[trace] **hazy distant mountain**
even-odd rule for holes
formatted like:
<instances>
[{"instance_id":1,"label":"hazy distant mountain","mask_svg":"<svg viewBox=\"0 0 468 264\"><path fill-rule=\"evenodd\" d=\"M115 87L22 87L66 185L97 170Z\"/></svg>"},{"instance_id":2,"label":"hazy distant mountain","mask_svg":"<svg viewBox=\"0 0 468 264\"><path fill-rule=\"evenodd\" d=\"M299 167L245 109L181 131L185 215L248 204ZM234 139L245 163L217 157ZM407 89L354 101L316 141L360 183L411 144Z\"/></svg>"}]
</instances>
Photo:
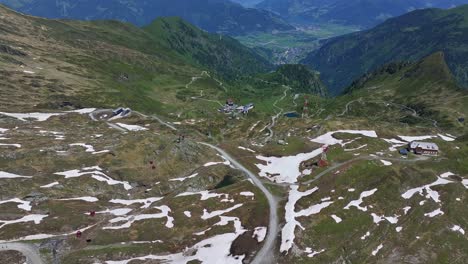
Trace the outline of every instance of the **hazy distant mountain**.
<instances>
[{"instance_id":1,"label":"hazy distant mountain","mask_svg":"<svg viewBox=\"0 0 468 264\"><path fill-rule=\"evenodd\" d=\"M137 25L147 25L157 17L168 16L178 16L209 32L220 32L235 35L258 31L265 32L276 30L287 30L294 29L278 16L267 11L247 8L227 0L155 0L151 1L137 0L119 0L115 1L103 0L0 0L0 2L21 12L48 18L63 18L93 20L100 19L114 19L133 23Z\"/></svg>"},{"instance_id":2,"label":"hazy distant mountain","mask_svg":"<svg viewBox=\"0 0 468 264\"><path fill-rule=\"evenodd\" d=\"M230 0L233 2L239 3L247 7L253 7L257 4L263 1L261 0Z\"/></svg>"},{"instance_id":3,"label":"hazy distant mountain","mask_svg":"<svg viewBox=\"0 0 468 264\"><path fill-rule=\"evenodd\" d=\"M363 74L374 70L383 64L395 61L416 61L435 52L443 51L448 65L458 82L464 86L468 86L468 30L468 5L447 10L437 9L430 9L418 10L389 20L372 29L338 37L330 40L320 49L313 52L302 62L321 72L321 77L333 93L339 93L355 79Z\"/></svg>"},{"instance_id":4,"label":"hazy distant mountain","mask_svg":"<svg viewBox=\"0 0 468 264\"><path fill-rule=\"evenodd\" d=\"M369 27L377 24L391 17L395 17L416 9L432 7L444 8L448 8L463 4L467 4L468 0L265 0L256 7L275 12L286 18L290 21L302 23L321 22L331 22Z\"/></svg>"}]
</instances>

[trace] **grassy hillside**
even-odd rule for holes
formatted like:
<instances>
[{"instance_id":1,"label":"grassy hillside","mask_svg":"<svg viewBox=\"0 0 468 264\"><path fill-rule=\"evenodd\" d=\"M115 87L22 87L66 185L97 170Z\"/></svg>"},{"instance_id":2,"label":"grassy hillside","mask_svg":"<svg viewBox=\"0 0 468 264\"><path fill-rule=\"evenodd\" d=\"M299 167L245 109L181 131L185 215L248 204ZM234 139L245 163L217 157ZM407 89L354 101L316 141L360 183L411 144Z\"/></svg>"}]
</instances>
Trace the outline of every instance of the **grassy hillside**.
<instances>
[{"instance_id":1,"label":"grassy hillside","mask_svg":"<svg viewBox=\"0 0 468 264\"><path fill-rule=\"evenodd\" d=\"M359 32L335 38L327 42L322 48L311 53L303 62L311 66L321 72L321 76L332 92L336 94L340 92L354 80L366 72L370 72L382 65L394 61L416 61L437 51L443 51L450 69L461 86L468 86L468 78L466 74L468 67L468 49L466 45L468 41L468 5L448 10L430 9L415 11L397 18L391 19L380 25L367 31Z\"/></svg>"},{"instance_id":2,"label":"grassy hillside","mask_svg":"<svg viewBox=\"0 0 468 264\"><path fill-rule=\"evenodd\" d=\"M292 88L294 93L300 93L313 94L321 96L326 96L328 92L326 88L320 79L320 77L317 73L312 71L303 65L295 64L287 64L279 67L275 72L265 75L263 79L273 82L279 83L288 86Z\"/></svg>"},{"instance_id":3,"label":"grassy hillside","mask_svg":"<svg viewBox=\"0 0 468 264\"><path fill-rule=\"evenodd\" d=\"M271 70L273 67L267 60L258 55L248 48L242 45L236 40L230 37L211 34L205 32L187 23L181 19L176 17L158 19L143 29L150 34L152 38L159 42L163 46L179 54L190 61L214 71L223 77L232 78L239 75L252 74Z\"/></svg>"},{"instance_id":4,"label":"grassy hillside","mask_svg":"<svg viewBox=\"0 0 468 264\"><path fill-rule=\"evenodd\" d=\"M211 96L224 98L227 89L218 79L230 79L236 76L264 72L271 69L271 65L250 50L231 38L208 34L179 19L171 18L158 20L148 27L141 29L129 24L113 21L98 21L90 22L62 20L51 20L25 16L0 6L1 22L0 26L2 46L0 50L0 66L5 77L1 81L3 103L7 106L13 103L12 99L28 96L32 100L22 103L30 107L47 105L57 107L65 101L70 101L75 104L108 107L123 105L150 112L170 113L178 109L179 104L185 104L180 95L184 98L197 95L203 90ZM191 84L192 77L202 76L208 81ZM191 105L186 111L190 112L195 106ZM203 75L202 71L210 71L209 75Z\"/></svg>"},{"instance_id":5,"label":"grassy hillside","mask_svg":"<svg viewBox=\"0 0 468 264\"><path fill-rule=\"evenodd\" d=\"M393 63L383 66L374 72L363 76L357 80L346 90L345 95L338 97L331 108L335 108L341 117L366 117L371 120L388 122L408 127L421 126L459 130L459 134L466 130L465 122L459 122L458 118L466 118L468 114L468 91L459 87L445 62L443 53L437 52L416 63Z\"/></svg>"}]
</instances>

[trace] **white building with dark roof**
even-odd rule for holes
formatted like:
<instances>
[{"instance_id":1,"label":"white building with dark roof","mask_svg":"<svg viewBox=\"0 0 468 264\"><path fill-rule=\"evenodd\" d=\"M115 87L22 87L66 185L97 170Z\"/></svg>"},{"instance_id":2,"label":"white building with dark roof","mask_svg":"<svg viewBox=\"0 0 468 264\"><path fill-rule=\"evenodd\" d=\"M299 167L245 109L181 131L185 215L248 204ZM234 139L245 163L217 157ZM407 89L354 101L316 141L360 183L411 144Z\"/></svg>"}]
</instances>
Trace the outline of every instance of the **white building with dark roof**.
<instances>
[{"instance_id":1,"label":"white building with dark roof","mask_svg":"<svg viewBox=\"0 0 468 264\"><path fill-rule=\"evenodd\" d=\"M424 142L414 141L409 144L409 149L416 154L422 155L426 155L437 156L439 153L439 148L437 144L430 142Z\"/></svg>"}]
</instances>

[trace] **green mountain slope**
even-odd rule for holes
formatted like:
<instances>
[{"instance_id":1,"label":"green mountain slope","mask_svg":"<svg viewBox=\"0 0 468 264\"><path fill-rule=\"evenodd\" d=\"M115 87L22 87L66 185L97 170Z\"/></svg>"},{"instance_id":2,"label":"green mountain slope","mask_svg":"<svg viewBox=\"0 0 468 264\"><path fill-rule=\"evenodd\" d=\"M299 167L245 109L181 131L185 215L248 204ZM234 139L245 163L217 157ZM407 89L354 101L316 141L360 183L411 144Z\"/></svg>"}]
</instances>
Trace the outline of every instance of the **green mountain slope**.
<instances>
[{"instance_id":1,"label":"green mountain slope","mask_svg":"<svg viewBox=\"0 0 468 264\"><path fill-rule=\"evenodd\" d=\"M232 35L244 34L250 32L270 32L274 30L289 30L294 28L277 16L267 11L247 8L227 0L205 0L201 1L185 0L164 0L142 1L136 0L128 1L88 0L39 0L0 0L3 3L19 11L29 14L49 18L62 18L86 20L107 19L112 19L129 22L140 26L150 24L156 17L178 16L201 28L210 32L226 33Z\"/></svg>"},{"instance_id":2,"label":"green mountain slope","mask_svg":"<svg viewBox=\"0 0 468 264\"><path fill-rule=\"evenodd\" d=\"M303 62L320 71L322 78L335 95L340 92L356 78L363 74L374 70L381 65L394 61L416 61L437 51L443 51L446 57L447 63L459 83L464 86L468 85L468 77L466 73L468 68L468 46L468 6L463 6L449 10L430 9L415 11L397 18L391 19L380 25L367 31L359 32L335 38L327 42L322 48L311 53Z\"/></svg>"},{"instance_id":3,"label":"green mountain slope","mask_svg":"<svg viewBox=\"0 0 468 264\"><path fill-rule=\"evenodd\" d=\"M226 88L212 78L229 79L238 75L259 73L268 71L272 68L266 61L233 39L206 33L179 19L161 19L144 29L138 28L132 25L114 21L97 21L93 22L49 20L22 15L0 6L0 30L1 34L0 65L4 77L0 82L2 86L2 104L21 106L14 101L27 96L32 100L22 102L25 108L47 104L57 107L65 101L70 101L76 104L102 106L132 105L137 109L154 112L169 113L185 102L179 100L177 95L182 92L185 97L199 94L202 88L212 96L218 96L218 93L224 93ZM209 71L211 75L206 82L195 87L188 85L193 77L199 77L202 71Z\"/></svg>"},{"instance_id":4,"label":"green mountain slope","mask_svg":"<svg viewBox=\"0 0 468 264\"><path fill-rule=\"evenodd\" d=\"M345 91L345 95L337 98L334 106L342 115L347 117L351 116L364 117L371 119L388 122L399 123L403 125L415 126L422 125L427 126L463 129L464 123L458 119L468 117L468 91L459 87L445 62L444 54L439 52L431 55L416 63L393 63L383 66L374 72L363 76L357 80Z\"/></svg>"},{"instance_id":5,"label":"green mountain slope","mask_svg":"<svg viewBox=\"0 0 468 264\"><path fill-rule=\"evenodd\" d=\"M161 45L181 55L191 61L208 68L225 77L233 77L239 75L256 73L271 70L273 67L263 58L231 37L209 34L187 23L181 19L176 17L166 18L158 19L143 29L153 38L161 43Z\"/></svg>"},{"instance_id":6,"label":"green mountain slope","mask_svg":"<svg viewBox=\"0 0 468 264\"><path fill-rule=\"evenodd\" d=\"M275 72L265 75L264 79L269 81L279 83L288 86L292 88L294 93L304 93L317 95L321 96L325 96L328 94L327 89L320 79L319 74L310 70L306 66L297 64L287 64L279 67Z\"/></svg>"}]
</instances>

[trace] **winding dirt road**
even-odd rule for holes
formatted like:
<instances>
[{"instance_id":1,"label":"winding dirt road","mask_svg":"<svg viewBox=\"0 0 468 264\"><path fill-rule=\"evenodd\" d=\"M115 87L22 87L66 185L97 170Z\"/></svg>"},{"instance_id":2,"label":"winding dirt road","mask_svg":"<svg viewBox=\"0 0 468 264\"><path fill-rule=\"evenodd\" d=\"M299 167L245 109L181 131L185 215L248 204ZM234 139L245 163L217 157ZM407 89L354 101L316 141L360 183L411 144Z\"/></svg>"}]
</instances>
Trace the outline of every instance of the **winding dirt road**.
<instances>
[{"instance_id":1,"label":"winding dirt road","mask_svg":"<svg viewBox=\"0 0 468 264\"><path fill-rule=\"evenodd\" d=\"M244 172L253 182L265 195L268 201L269 207L269 225L267 235L262 247L251 262L253 264L270 264L275 263L274 259L276 254L275 253L275 249L277 237L279 231L278 206L278 202L275 196L266 188L264 184L256 175L246 168L231 156L223 150L213 145L202 142L198 142L201 144L209 147L217 151L221 155L228 160L237 168Z\"/></svg>"},{"instance_id":2,"label":"winding dirt road","mask_svg":"<svg viewBox=\"0 0 468 264\"><path fill-rule=\"evenodd\" d=\"M265 140L265 142L269 142L274 135L274 132L272 128L275 126L276 122L276 121L284 111L284 109L277 106L277 102L278 103L283 100L287 95L288 90L291 90L291 87L285 86L283 85L284 89L285 88L283 96L274 102L273 106L279 110L276 114L272 116L272 122L265 128L269 130L269 134L268 136Z\"/></svg>"},{"instance_id":3,"label":"winding dirt road","mask_svg":"<svg viewBox=\"0 0 468 264\"><path fill-rule=\"evenodd\" d=\"M29 264L44 264L43 260L41 259L39 251L37 247L31 244L23 243L1 243L0 246L0 251L7 251L11 250L13 251L17 251L23 254L26 258L26 263Z\"/></svg>"}]
</instances>

